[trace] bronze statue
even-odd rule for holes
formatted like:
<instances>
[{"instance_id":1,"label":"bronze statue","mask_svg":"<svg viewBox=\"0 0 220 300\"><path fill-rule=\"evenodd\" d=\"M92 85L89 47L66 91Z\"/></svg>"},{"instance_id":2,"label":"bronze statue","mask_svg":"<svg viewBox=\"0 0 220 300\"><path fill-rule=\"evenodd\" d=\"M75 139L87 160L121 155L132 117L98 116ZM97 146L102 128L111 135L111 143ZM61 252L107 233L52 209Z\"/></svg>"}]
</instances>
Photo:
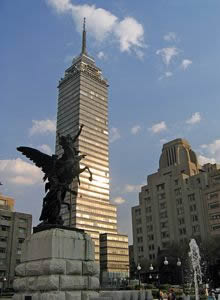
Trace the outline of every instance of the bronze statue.
<instances>
[{"instance_id":1,"label":"bronze statue","mask_svg":"<svg viewBox=\"0 0 220 300\"><path fill-rule=\"evenodd\" d=\"M58 133L58 142L62 147L64 151L60 158L56 155L51 156L41 152L39 150L28 147L18 147L17 150L19 151L35 163L36 166L42 169L45 174L43 178L44 181L48 180L45 185L45 192L47 193L43 200L43 205L41 215L39 220L43 222L39 225L50 224L56 224L63 225L63 221L60 215L61 204L66 205L70 209L70 204L64 201L66 193L67 191L74 195L77 195L77 192L70 189L69 186L72 182L74 178L77 178L79 184L80 184L79 175L87 169L90 174L89 180L92 181L92 174L90 170L87 166L81 169L80 166L80 160L84 158L87 155L79 155L79 151L77 151L74 145L80 134L84 125L81 125L79 131L73 139L70 135L64 136L60 136Z\"/></svg>"}]
</instances>

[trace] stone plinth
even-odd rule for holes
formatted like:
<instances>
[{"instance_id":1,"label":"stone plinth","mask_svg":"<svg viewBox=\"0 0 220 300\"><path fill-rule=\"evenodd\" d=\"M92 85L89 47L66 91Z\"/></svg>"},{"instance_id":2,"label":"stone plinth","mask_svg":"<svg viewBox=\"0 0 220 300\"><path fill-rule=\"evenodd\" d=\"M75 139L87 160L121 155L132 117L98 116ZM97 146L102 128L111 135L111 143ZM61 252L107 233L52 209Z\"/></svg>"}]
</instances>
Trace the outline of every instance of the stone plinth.
<instances>
[{"instance_id":1,"label":"stone plinth","mask_svg":"<svg viewBox=\"0 0 220 300\"><path fill-rule=\"evenodd\" d=\"M16 268L16 278L14 281L14 288L16 293L13 297L14 300L23 300L27 299L38 300L87 300L91 297L98 297L99 281L99 265L94 262L94 246L92 241L88 234L82 232L57 228L42 231L32 234L30 238L26 239L23 245L22 251L21 262ZM26 297L31 296L31 298Z\"/></svg>"}]
</instances>

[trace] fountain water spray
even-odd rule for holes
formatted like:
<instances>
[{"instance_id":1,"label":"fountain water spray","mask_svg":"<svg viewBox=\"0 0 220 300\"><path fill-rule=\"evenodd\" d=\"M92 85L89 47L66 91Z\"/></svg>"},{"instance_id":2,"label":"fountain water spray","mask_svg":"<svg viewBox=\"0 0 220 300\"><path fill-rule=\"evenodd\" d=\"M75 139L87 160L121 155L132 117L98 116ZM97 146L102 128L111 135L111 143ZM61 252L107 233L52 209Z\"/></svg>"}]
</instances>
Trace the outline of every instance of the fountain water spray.
<instances>
[{"instance_id":1,"label":"fountain water spray","mask_svg":"<svg viewBox=\"0 0 220 300\"><path fill-rule=\"evenodd\" d=\"M201 257L200 258L199 248L197 244L195 239L191 239L189 245L190 249L189 256L191 259L192 264L194 281L195 291L195 300L199 300L199 292L198 283L201 284L202 284L202 275L200 263Z\"/></svg>"}]
</instances>

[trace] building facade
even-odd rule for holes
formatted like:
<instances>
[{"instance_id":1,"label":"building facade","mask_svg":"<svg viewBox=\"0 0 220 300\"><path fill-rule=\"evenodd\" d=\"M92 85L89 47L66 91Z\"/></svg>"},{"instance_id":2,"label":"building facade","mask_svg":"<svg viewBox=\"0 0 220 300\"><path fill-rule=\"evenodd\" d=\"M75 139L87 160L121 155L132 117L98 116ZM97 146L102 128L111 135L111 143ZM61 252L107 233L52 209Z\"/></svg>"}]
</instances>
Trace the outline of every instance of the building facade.
<instances>
[{"instance_id":1,"label":"building facade","mask_svg":"<svg viewBox=\"0 0 220 300\"><path fill-rule=\"evenodd\" d=\"M176 139L163 145L162 153L160 157L158 172L148 176L147 181L147 185L143 186L139 195L139 205L132 208L132 222L133 232L134 254L135 264L144 260L152 263L157 259L158 249L164 251L171 243L184 244L188 243L190 238L194 238L199 242L206 241L212 236L220 235L220 166L216 164L212 165L208 164L200 167L195 153L191 148L188 142L183 139Z\"/></svg>"},{"instance_id":2,"label":"building facade","mask_svg":"<svg viewBox=\"0 0 220 300\"><path fill-rule=\"evenodd\" d=\"M32 220L32 215L27 214L13 211L14 205L14 199L0 194L0 279L2 286L4 281L4 288L8 287L12 287L12 283L15 275L15 269L16 265L20 263L21 250L21 246L24 240L31 234Z\"/></svg>"},{"instance_id":3,"label":"building facade","mask_svg":"<svg viewBox=\"0 0 220 300\"><path fill-rule=\"evenodd\" d=\"M108 132L108 84L107 80L103 78L101 69L96 66L93 58L87 53L86 46L86 33L85 26L83 30L82 49L81 54L73 60L72 64L65 72L64 78L61 79L58 86L59 91L58 100L57 125L57 134L65 135L70 134L73 138L77 133L81 124L85 125L76 144L76 148L80 153L88 155L82 161L81 168L88 166L93 174L93 180L89 181L89 173L86 171L80 174L80 187L77 181L73 181L71 188L77 190L78 195L74 197L67 195L66 200L71 203L72 210L69 213L65 206L62 210L62 216L66 224L75 227L83 229L91 236L95 244L95 257L98 262L100 259L100 242L99 235L105 233L117 236L117 208L109 202L109 155ZM56 141L56 154L61 156L62 150ZM120 244L120 234L118 240Z\"/></svg>"}]
</instances>

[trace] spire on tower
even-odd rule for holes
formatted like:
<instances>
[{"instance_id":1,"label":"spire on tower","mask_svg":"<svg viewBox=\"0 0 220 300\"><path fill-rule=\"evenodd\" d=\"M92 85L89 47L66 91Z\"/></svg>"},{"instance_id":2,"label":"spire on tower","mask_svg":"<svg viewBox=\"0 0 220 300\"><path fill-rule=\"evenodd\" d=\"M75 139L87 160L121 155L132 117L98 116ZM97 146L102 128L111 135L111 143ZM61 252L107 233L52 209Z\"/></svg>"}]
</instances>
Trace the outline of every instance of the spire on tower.
<instances>
[{"instance_id":1,"label":"spire on tower","mask_svg":"<svg viewBox=\"0 0 220 300\"><path fill-rule=\"evenodd\" d=\"M83 27L82 42L82 50L81 54L87 54L86 45L86 18L84 18L83 23Z\"/></svg>"}]
</instances>

